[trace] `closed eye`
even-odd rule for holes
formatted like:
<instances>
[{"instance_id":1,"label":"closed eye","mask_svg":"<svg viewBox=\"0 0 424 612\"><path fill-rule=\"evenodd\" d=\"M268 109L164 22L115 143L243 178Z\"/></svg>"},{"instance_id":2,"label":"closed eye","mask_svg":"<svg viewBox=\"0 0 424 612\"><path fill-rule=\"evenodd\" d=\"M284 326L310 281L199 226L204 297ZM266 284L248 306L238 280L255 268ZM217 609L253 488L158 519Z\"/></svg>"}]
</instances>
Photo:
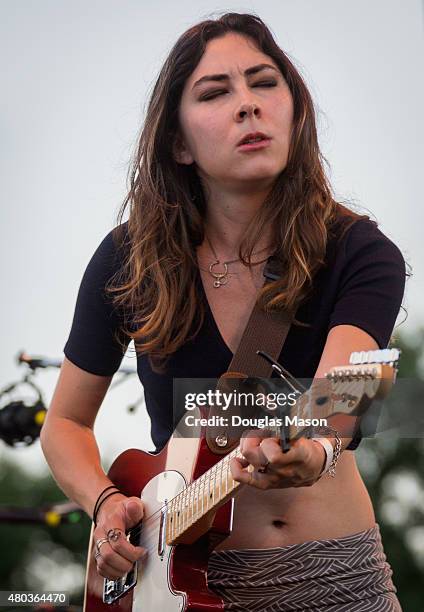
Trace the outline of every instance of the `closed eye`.
<instances>
[{"instance_id":1,"label":"closed eye","mask_svg":"<svg viewBox=\"0 0 424 612\"><path fill-rule=\"evenodd\" d=\"M223 89L215 91L209 92L200 98L200 101L207 101L215 98L220 95L227 93L227 90L221 90ZM270 80L268 81L262 81L254 84L253 87L274 87L278 84L275 80Z\"/></svg>"}]
</instances>

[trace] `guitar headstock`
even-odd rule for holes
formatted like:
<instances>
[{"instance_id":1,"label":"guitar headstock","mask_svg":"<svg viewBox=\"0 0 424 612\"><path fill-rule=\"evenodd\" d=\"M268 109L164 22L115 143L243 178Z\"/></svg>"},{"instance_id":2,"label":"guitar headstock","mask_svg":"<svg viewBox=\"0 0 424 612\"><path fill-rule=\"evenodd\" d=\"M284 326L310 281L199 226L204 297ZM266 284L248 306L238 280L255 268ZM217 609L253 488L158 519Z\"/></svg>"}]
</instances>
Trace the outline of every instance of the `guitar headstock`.
<instances>
[{"instance_id":1,"label":"guitar headstock","mask_svg":"<svg viewBox=\"0 0 424 612\"><path fill-rule=\"evenodd\" d=\"M380 350L353 352L350 357L350 365L333 367L326 375L326 379L329 381L336 412L359 414L368 406L371 400L384 398L389 393L396 379L398 361L401 351L397 349L384 349Z\"/></svg>"}]
</instances>

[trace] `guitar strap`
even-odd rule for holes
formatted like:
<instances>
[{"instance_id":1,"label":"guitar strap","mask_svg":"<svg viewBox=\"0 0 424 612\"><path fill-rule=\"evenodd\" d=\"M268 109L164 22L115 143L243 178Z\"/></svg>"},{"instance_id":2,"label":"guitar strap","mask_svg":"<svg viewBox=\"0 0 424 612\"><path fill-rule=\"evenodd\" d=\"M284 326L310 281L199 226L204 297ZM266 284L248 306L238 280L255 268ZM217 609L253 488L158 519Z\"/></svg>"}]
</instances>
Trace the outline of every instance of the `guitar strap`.
<instances>
[{"instance_id":1,"label":"guitar strap","mask_svg":"<svg viewBox=\"0 0 424 612\"><path fill-rule=\"evenodd\" d=\"M216 388L227 393L232 391L236 385L235 379L242 381L249 377L269 378L272 373L272 365L255 353L259 350L265 351L276 360L278 360L293 319L294 313L286 310L267 312L261 309L256 302L250 316L236 352L233 357L227 371L220 378ZM230 426L210 425L206 429L206 441L211 451L217 454L226 454L238 445L240 438L230 438ZM264 285L280 278L280 262L275 256L271 256L268 260L263 273L265 278ZM223 416L222 407L212 406L209 410L209 417ZM241 414L240 406L232 406L232 414Z\"/></svg>"}]
</instances>

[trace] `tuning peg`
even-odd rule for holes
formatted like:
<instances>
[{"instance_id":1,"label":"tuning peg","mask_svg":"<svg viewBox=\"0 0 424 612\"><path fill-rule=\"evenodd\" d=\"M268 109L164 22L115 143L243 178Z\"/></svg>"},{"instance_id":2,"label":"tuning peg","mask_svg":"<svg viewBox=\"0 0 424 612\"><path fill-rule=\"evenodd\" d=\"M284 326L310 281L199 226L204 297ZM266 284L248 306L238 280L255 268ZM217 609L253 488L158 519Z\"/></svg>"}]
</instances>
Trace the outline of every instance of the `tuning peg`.
<instances>
[{"instance_id":1,"label":"tuning peg","mask_svg":"<svg viewBox=\"0 0 424 612\"><path fill-rule=\"evenodd\" d=\"M352 352L350 356L349 363L352 365L356 365L374 363L382 363L396 366L401 353L400 349L394 348L390 349L380 349L372 351L362 351Z\"/></svg>"}]
</instances>

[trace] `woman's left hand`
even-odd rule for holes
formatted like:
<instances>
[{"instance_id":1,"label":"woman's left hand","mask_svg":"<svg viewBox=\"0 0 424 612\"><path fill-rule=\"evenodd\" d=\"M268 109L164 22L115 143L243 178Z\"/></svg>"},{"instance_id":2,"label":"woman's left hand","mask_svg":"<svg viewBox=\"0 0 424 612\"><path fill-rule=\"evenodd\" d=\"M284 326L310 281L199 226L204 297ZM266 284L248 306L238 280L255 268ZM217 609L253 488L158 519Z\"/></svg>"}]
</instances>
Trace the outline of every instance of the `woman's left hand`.
<instances>
[{"instance_id":1,"label":"woman's left hand","mask_svg":"<svg viewBox=\"0 0 424 612\"><path fill-rule=\"evenodd\" d=\"M311 439L301 438L293 442L289 451L285 453L282 452L279 439L269 437L269 432L256 430L247 433L240 441L240 449L244 458L233 458L229 464L233 479L241 483L248 484L264 490L268 489L310 486L319 480L326 460L325 450L322 446ZM250 471L246 468L249 464L255 468Z\"/></svg>"}]
</instances>

